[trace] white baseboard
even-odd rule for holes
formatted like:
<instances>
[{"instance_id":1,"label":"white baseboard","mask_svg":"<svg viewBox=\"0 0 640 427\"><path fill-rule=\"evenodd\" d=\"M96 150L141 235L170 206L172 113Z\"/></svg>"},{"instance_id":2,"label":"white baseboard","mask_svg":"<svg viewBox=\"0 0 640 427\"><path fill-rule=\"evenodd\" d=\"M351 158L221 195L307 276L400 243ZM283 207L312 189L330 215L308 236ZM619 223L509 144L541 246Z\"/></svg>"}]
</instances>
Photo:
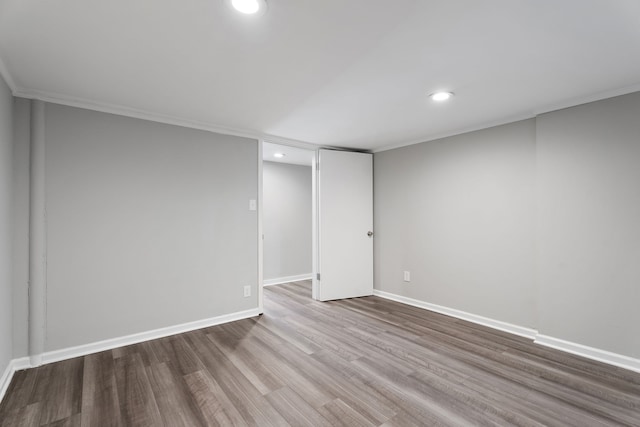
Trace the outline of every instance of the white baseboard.
<instances>
[{"instance_id":1,"label":"white baseboard","mask_svg":"<svg viewBox=\"0 0 640 427\"><path fill-rule=\"evenodd\" d=\"M537 344L552 348L587 358L633 371L640 372L640 359L637 359L611 352L583 345L544 335L537 335L534 342Z\"/></svg>"},{"instance_id":2,"label":"white baseboard","mask_svg":"<svg viewBox=\"0 0 640 427\"><path fill-rule=\"evenodd\" d=\"M263 286L269 286L305 280L311 280L313 276L312 272L306 274L291 276L283 277L271 279L263 279Z\"/></svg>"},{"instance_id":3,"label":"white baseboard","mask_svg":"<svg viewBox=\"0 0 640 427\"><path fill-rule=\"evenodd\" d=\"M536 330L496 320L454 309L395 294L390 293L374 289L374 295L387 299L436 312L489 327L533 340L537 334Z\"/></svg>"},{"instance_id":4,"label":"white baseboard","mask_svg":"<svg viewBox=\"0 0 640 427\"><path fill-rule=\"evenodd\" d=\"M0 403L8 388L12 378L15 371L13 364L13 360L11 360L0 378Z\"/></svg>"},{"instance_id":5,"label":"white baseboard","mask_svg":"<svg viewBox=\"0 0 640 427\"><path fill-rule=\"evenodd\" d=\"M451 316L457 318L486 326L534 340L534 343L601 362L633 371L640 372L640 360L608 351L595 348L540 334L536 330L476 315L459 310L433 304L403 296L374 289L374 295L387 299Z\"/></svg>"},{"instance_id":6,"label":"white baseboard","mask_svg":"<svg viewBox=\"0 0 640 427\"><path fill-rule=\"evenodd\" d=\"M11 360L0 378L0 403L5 395L7 391L14 374L19 370L26 369L30 367L29 358L25 357L16 359Z\"/></svg>"},{"instance_id":7,"label":"white baseboard","mask_svg":"<svg viewBox=\"0 0 640 427\"><path fill-rule=\"evenodd\" d=\"M43 364L51 363L133 344L199 329L248 318L262 314L259 308L248 310L196 321L153 330L101 341L44 353L35 357L25 357L11 360L9 364L0 378L0 400L1 402L16 371L39 366L39 364L32 364L33 360L39 361Z\"/></svg>"},{"instance_id":8,"label":"white baseboard","mask_svg":"<svg viewBox=\"0 0 640 427\"><path fill-rule=\"evenodd\" d=\"M260 310L256 308L249 310L243 311L201 320L172 326L106 340L58 350L47 352L42 355L42 362L45 364L68 359L107 350L155 339L221 324L256 316L260 315Z\"/></svg>"}]
</instances>

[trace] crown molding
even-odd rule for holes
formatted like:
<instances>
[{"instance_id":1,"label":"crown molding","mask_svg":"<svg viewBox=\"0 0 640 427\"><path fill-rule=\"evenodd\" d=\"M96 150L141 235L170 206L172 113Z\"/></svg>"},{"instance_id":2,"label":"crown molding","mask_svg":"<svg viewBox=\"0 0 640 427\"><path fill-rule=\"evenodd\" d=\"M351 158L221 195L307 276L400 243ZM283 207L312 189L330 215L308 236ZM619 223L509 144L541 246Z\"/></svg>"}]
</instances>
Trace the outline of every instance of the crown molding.
<instances>
[{"instance_id":1,"label":"crown molding","mask_svg":"<svg viewBox=\"0 0 640 427\"><path fill-rule=\"evenodd\" d=\"M551 104L535 110L534 112L536 116L552 112L585 104L615 97L629 94L640 91L640 83L616 89L599 92L588 96L575 98L570 99L562 102Z\"/></svg>"},{"instance_id":2,"label":"crown molding","mask_svg":"<svg viewBox=\"0 0 640 427\"><path fill-rule=\"evenodd\" d=\"M403 147L436 140L459 135L508 124L537 117L540 115L593 102L629 94L640 91L640 84L637 84L607 91L599 92L590 96L569 99L559 103L549 104L541 108L536 109L530 113L512 116L508 118L487 122L466 128L459 129L454 131L437 134L418 139L411 140L395 144L386 145L371 151L374 153L382 152Z\"/></svg>"},{"instance_id":3,"label":"crown molding","mask_svg":"<svg viewBox=\"0 0 640 427\"><path fill-rule=\"evenodd\" d=\"M103 103L81 98L72 97L50 92L19 88L14 91L14 96L29 99L36 100L95 111L162 123L195 129L230 135L255 139L260 139L259 133L248 130L224 126L156 113L148 111L115 104Z\"/></svg>"},{"instance_id":4,"label":"crown molding","mask_svg":"<svg viewBox=\"0 0 640 427\"><path fill-rule=\"evenodd\" d=\"M111 114L188 128L241 137L280 144L312 149L318 149L318 145L248 129L230 127L202 121L196 121L180 117L162 114L115 104L103 103L81 98L72 97L51 92L20 88L12 89L14 96L29 99L36 100Z\"/></svg>"},{"instance_id":5,"label":"crown molding","mask_svg":"<svg viewBox=\"0 0 640 427\"><path fill-rule=\"evenodd\" d=\"M377 153L413 145L442 139L491 128L533 118L536 116L533 112L511 116L507 118L486 122L452 131L432 135L421 138L394 144L387 145L371 150L372 153Z\"/></svg>"},{"instance_id":6,"label":"crown molding","mask_svg":"<svg viewBox=\"0 0 640 427\"><path fill-rule=\"evenodd\" d=\"M0 59L0 74L11 89L14 96L24 98L41 100L47 102L145 120L223 134L254 139L271 143L315 150L319 148L341 149L335 146L311 143L248 129L230 127L208 122L196 121L169 115L165 115L115 104L103 103L80 98L71 97L55 93L28 89L17 87L4 62ZM540 115L563 109L624 95L640 91L640 83L622 88L597 93L586 97L574 98L560 103L550 104L533 111L497 120L489 121L452 131L435 134L398 143L391 144L370 150L363 150L363 152L377 153L473 132L534 118Z\"/></svg>"}]
</instances>

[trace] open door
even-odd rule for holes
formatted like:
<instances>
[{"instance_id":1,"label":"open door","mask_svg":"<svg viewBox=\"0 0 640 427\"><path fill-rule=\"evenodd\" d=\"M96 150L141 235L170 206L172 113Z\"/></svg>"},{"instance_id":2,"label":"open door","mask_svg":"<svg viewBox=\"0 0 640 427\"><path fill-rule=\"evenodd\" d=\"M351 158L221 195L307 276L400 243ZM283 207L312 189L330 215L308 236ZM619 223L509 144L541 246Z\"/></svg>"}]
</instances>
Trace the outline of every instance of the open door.
<instances>
[{"instance_id":1,"label":"open door","mask_svg":"<svg viewBox=\"0 0 640 427\"><path fill-rule=\"evenodd\" d=\"M320 149L318 161L318 256L317 299L324 301L373 295L373 167L371 154Z\"/></svg>"}]
</instances>

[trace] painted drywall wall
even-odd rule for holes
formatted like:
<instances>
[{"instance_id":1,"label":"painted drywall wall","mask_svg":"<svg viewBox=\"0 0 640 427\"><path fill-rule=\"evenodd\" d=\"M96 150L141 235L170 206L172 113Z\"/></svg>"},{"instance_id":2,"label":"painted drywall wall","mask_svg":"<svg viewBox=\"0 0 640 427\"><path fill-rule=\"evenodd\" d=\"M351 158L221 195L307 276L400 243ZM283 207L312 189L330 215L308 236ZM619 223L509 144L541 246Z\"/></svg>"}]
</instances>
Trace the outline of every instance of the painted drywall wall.
<instances>
[{"instance_id":1,"label":"painted drywall wall","mask_svg":"<svg viewBox=\"0 0 640 427\"><path fill-rule=\"evenodd\" d=\"M249 199L257 199L257 141L52 104L47 104L45 113L47 238L47 263L46 352L250 309L257 308L257 211L249 211ZM244 285L251 285L252 297L243 297Z\"/></svg>"},{"instance_id":2,"label":"painted drywall wall","mask_svg":"<svg viewBox=\"0 0 640 427\"><path fill-rule=\"evenodd\" d=\"M374 154L374 229L375 289L530 328L536 327L534 275L535 155L535 120L528 120L484 130ZM411 283L403 282L403 271L410 271Z\"/></svg>"},{"instance_id":3,"label":"painted drywall wall","mask_svg":"<svg viewBox=\"0 0 640 427\"><path fill-rule=\"evenodd\" d=\"M263 162L263 188L264 276L265 280L304 275L312 273L312 172L310 166L292 165L273 162Z\"/></svg>"},{"instance_id":4,"label":"painted drywall wall","mask_svg":"<svg viewBox=\"0 0 640 427\"><path fill-rule=\"evenodd\" d=\"M5 371L13 357L13 347L12 270L12 224L13 210L12 171L13 149L13 99L11 91L0 76L0 378Z\"/></svg>"},{"instance_id":5,"label":"painted drywall wall","mask_svg":"<svg viewBox=\"0 0 640 427\"><path fill-rule=\"evenodd\" d=\"M13 296L12 272L13 268L12 243L13 193L12 185L13 175L13 97L9 88L0 76L0 378L13 357L13 310L12 306Z\"/></svg>"},{"instance_id":6,"label":"painted drywall wall","mask_svg":"<svg viewBox=\"0 0 640 427\"><path fill-rule=\"evenodd\" d=\"M640 92L541 115L537 120L538 262L540 330L542 334L640 359L640 309L640 173Z\"/></svg>"},{"instance_id":7,"label":"painted drywall wall","mask_svg":"<svg viewBox=\"0 0 640 427\"><path fill-rule=\"evenodd\" d=\"M14 192L13 199L14 203L13 212L13 358L29 356L28 338L29 292L29 225L30 171L30 115L31 101L23 98L14 98L13 188Z\"/></svg>"}]
</instances>

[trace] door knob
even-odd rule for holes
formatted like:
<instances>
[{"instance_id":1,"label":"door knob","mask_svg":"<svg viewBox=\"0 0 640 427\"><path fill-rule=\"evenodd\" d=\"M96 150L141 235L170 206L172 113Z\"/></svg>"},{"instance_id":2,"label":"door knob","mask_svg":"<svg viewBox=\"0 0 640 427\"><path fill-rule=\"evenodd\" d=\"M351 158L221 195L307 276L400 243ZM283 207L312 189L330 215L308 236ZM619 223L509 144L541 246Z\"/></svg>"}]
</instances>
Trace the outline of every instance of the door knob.
<instances>
[{"instance_id":1,"label":"door knob","mask_svg":"<svg viewBox=\"0 0 640 427\"><path fill-rule=\"evenodd\" d=\"M373 232L372 231L368 231L367 235L370 237L374 236L373 235Z\"/></svg>"}]
</instances>

